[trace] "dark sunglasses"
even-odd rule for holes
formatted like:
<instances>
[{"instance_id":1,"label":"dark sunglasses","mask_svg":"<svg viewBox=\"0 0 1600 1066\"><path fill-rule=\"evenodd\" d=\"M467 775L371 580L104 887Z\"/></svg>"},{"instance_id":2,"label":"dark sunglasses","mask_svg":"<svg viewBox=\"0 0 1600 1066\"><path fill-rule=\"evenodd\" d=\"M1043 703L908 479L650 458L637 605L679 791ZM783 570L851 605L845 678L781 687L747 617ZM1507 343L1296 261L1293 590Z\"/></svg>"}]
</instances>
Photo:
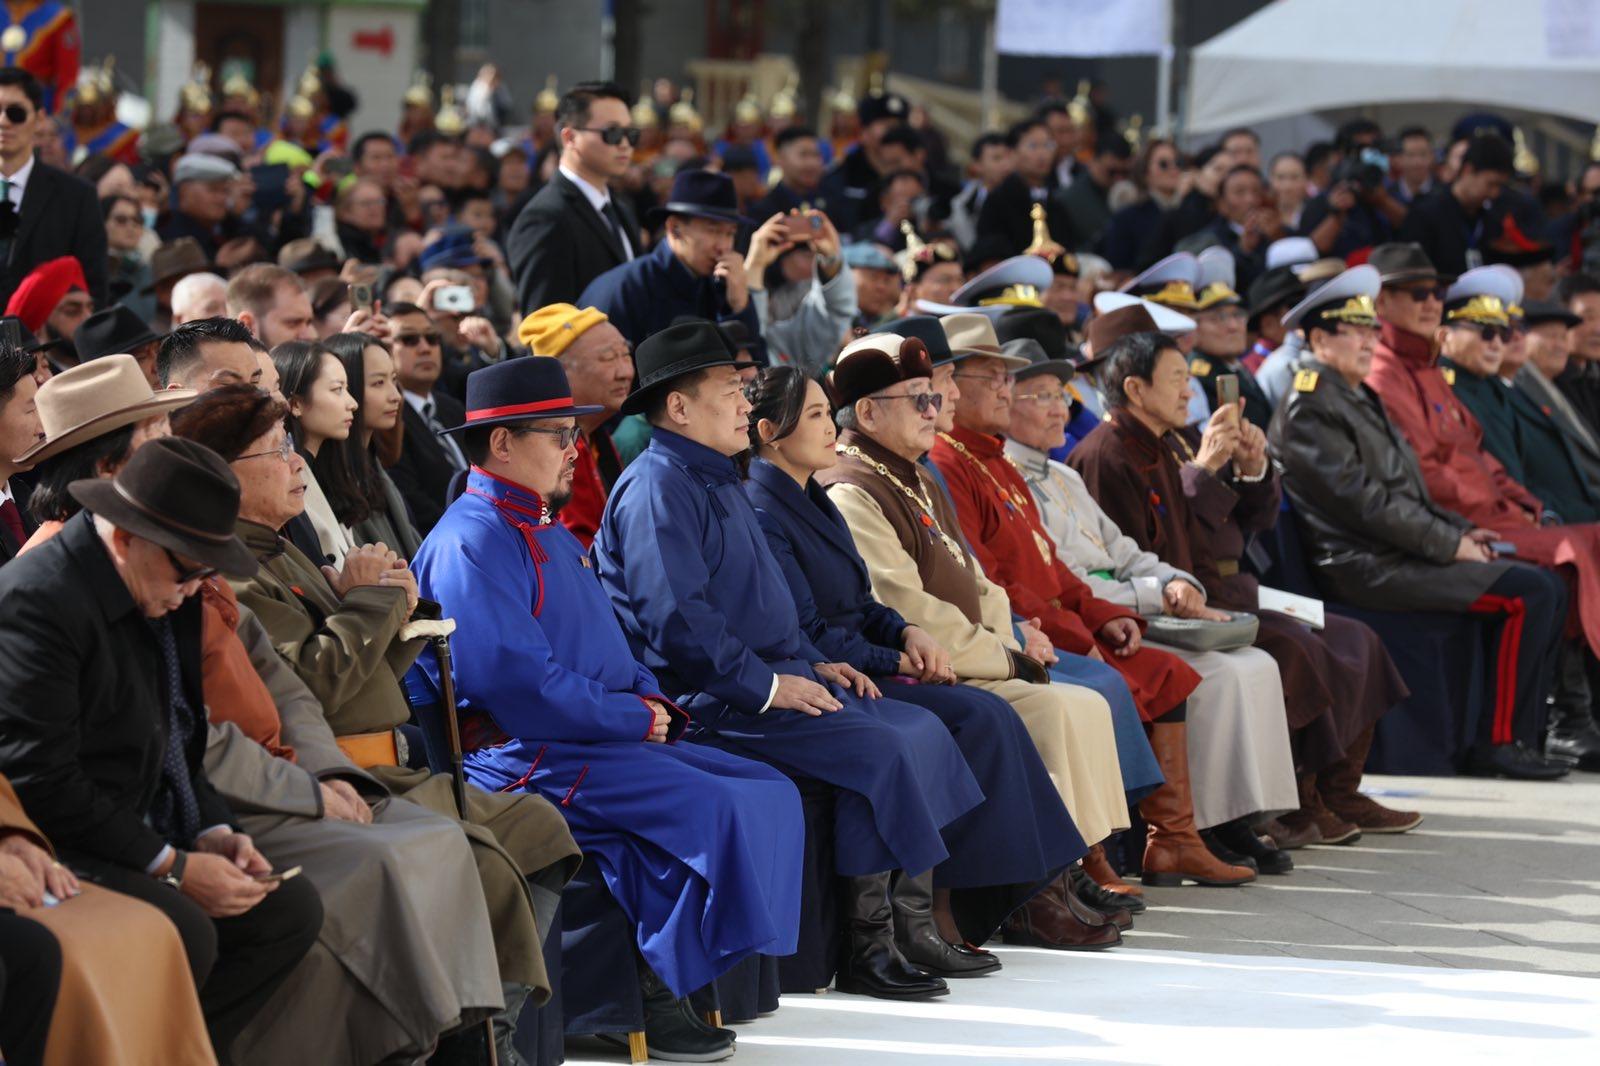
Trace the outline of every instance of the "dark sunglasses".
<instances>
[{"instance_id":1,"label":"dark sunglasses","mask_svg":"<svg viewBox=\"0 0 1600 1066\"><path fill-rule=\"evenodd\" d=\"M35 112L20 104L14 103L5 106L0 112L13 124L19 125L28 121Z\"/></svg>"},{"instance_id":2,"label":"dark sunglasses","mask_svg":"<svg viewBox=\"0 0 1600 1066\"><path fill-rule=\"evenodd\" d=\"M1488 342L1497 338L1503 343L1511 341L1513 332L1511 327L1465 322L1450 323L1453 328L1459 328L1469 330L1476 330L1483 341Z\"/></svg>"},{"instance_id":3,"label":"dark sunglasses","mask_svg":"<svg viewBox=\"0 0 1600 1066\"><path fill-rule=\"evenodd\" d=\"M572 446L578 438L580 431L577 426L571 426L555 429L530 426L521 426L514 431L518 433L537 433L555 437L559 448L563 451Z\"/></svg>"},{"instance_id":4,"label":"dark sunglasses","mask_svg":"<svg viewBox=\"0 0 1600 1066\"><path fill-rule=\"evenodd\" d=\"M630 146L637 147L642 137L642 130L638 127L630 127L613 126L604 128L575 128L579 132L592 132L598 134L606 145L617 146L626 138Z\"/></svg>"},{"instance_id":5,"label":"dark sunglasses","mask_svg":"<svg viewBox=\"0 0 1600 1066\"><path fill-rule=\"evenodd\" d=\"M440 346L442 339L442 334L436 331L424 333L402 333L395 337L396 343L409 347L417 346L424 340L435 347Z\"/></svg>"},{"instance_id":6,"label":"dark sunglasses","mask_svg":"<svg viewBox=\"0 0 1600 1066\"><path fill-rule=\"evenodd\" d=\"M899 399L910 399L919 413L926 413L930 410L937 412L942 409L944 398L943 394L935 392L931 393L922 393L888 394L873 397L878 400Z\"/></svg>"},{"instance_id":7,"label":"dark sunglasses","mask_svg":"<svg viewBox=\"0 0 1600 1066\"><path fill-rule=\"evenodd\" d=\"M176 575L176 584L183 585L207 579L219 573L216 568L202 565L186 569L181 560L170 549L162 548L166 555Z\"/></svg>"},{"instance_id":8,"label":"dark sunglasses","mask_svg":"<svg viewBox=\"0 0 1600 1066\"><path fill-rule=\"evenodd\" d=\"M1398 286L1396 290L1403 293L1419 304L1430 299L1443 302L1448 291L1448 286L1441 284L1430 286Z\"/></svg>"}]
</instances>

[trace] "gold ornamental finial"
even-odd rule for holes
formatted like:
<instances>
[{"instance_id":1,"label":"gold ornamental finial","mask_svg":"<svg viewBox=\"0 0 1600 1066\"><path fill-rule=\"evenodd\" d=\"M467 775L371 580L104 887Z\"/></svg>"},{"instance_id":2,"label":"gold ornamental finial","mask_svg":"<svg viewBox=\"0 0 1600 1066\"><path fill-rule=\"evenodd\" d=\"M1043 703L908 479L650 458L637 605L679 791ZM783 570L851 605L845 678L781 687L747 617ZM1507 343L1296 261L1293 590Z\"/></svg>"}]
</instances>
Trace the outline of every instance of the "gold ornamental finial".
<instances>
[{"instance_id":1,"label":"gold ornamental finial","mask_svg":"<svg viewBox=\"0 0 1600 1066\"><path fill-rule=\"evenodd\" d=\"M1123 132L1123 136L1132 151L1136 153L1140 150L1143 132L1142 127L1142 117L1135 112L1128 120Z\"/></svg>"},{"instance_id":2,"label":"gold ornamental finial","mask_svg":"<svg viewBox=\"0 0 1600 1066\"><path fill-rule=\"evenodd\" d=\"M1074 123L1081 126L1089 124L1092 120L1092 108L1090 98L1091 81L1086 78L1079 81L1076 94L1068 104L1068 113Z\"/></svg>"},{"instance_id":3,"label":"gold ornamental finial","mask_svg":"<svg viewBox=\"0 0 1600 1066\"><path fill-rule=\"evenodd\" d=\"M1048 228L1046 208L1042 203L1034 203L1029 211L1032 222L1032 241L1022 254L1042 256L1052 260L1058 247L1052 237Z\"/></svg>"},{"instance_id":4,"label":"gold ornamental finial","mask_svg":"<svg viewBox=\"0 0 1600 1066\"><path fill-rule=\"evenodd\" d=\"M547 77L546 86L536 97L535 104L535 112L539 114L553 114L557 110L560 98L557 90L558 80L556 74L552 74Z\"/></svg>"},{"instance_id":5,"label":"gold ornamental finial","mask_svg":"<svg viewBox=\"0 0 1600 1066\"><path fill-rule=\"evenodd\" d=\"M693 88L684 88L680 98L669 110L669 121L672 125L686 127L694 133L700 133L705 122L693 104L694 92Z\"/></svg>"},{"instance_id":6,"label":"gold ornamental finial","mask_svg":"<svg viewBox=\"0 0 1600 1066\"><path fill-rule=\"evenodd\" d=\"M1526 175L1538 175L1540 168L1539 161L1529 148L1522 127L1513 127L1513 163L1516 173Z\"/></svg>"},{"instance_id":7,"label":"gold ornamental finial","mask_svg":"<svg viewBox=\"0 0 1600 1066\"><path fill-rule=\"evenodd\" d=\"M466 123L465 118L455 103L455 86L446 84L441 90L441 102L439 112L435 121L435 126L438 131L448 136L454 136L464 131Z\"/></svg>"},{"instance_id":8,"label":"gold ornamental finial","mask_svg":"<svg viewBox=\"0 0 1600 1066\"><path fill-rule=\"evenodd\" d=\"M424 109L432 112L434 105L431 76L428 72L419 70L414 73L412 82L403 95L403 103L408 106Z\"/></svg>"},{"instance_id":9,"label":"gold ornamental finial","mask_svg":"<svg viewBox=\"0 0 1600 1066\"><path fill-rule=\"evenodd\" d=\"M193 68L190 80L180 88L180 106L183 111L193 114L205 114L211 112L213 104L210 87L211 73L209 66L202 62L197 62Z\"/></svg>"}]
</instances>

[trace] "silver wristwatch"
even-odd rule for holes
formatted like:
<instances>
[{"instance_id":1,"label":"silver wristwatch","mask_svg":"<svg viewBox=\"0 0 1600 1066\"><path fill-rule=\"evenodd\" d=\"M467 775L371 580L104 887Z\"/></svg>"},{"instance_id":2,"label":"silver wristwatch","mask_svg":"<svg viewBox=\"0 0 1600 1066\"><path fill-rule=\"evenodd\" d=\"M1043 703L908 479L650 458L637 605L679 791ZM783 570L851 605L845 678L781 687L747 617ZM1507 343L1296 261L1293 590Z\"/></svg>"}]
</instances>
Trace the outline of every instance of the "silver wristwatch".
<instances>
[{"instance_id":1,"label":"silver wristwatch","mask_svg":"<svg viewBox=\"0 0 1600 1066\"><path fill-rule=\"evenodd\" d=\"M159 881L175 890L180 890L184 873L186 861L186 853L180 850L175 850L173 863L165 874L159 875Z\"/></svg>"}]
</instances>

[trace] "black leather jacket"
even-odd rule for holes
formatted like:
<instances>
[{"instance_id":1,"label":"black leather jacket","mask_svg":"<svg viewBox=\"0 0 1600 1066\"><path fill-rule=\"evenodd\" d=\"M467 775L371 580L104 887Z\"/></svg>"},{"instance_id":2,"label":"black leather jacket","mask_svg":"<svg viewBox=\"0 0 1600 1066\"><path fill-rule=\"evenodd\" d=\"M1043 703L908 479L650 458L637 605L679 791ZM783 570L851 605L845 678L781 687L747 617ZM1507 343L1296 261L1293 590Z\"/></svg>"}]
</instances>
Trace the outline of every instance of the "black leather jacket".
<instances>
[{"instance_id":1,"label":"black leather jacket","mask_svg":"<svg viewBox=\"0 0 1600 1066\"><path fill-rule=\"evenodd\" d=\"M1372 609L1463 611L1503 573L1509 564L1456 562L1454 556L1461 535L1472 526L1465 518L1437 506L1428 494L1416 455L1387 417L1379 397L1365 385L1351 387L1337 372L1309 358L1299 363L1294 384L1270 424L1269 445L1296 514L1310 564L1324 593L1332 599Z\"/></svg>"}]
</instances>

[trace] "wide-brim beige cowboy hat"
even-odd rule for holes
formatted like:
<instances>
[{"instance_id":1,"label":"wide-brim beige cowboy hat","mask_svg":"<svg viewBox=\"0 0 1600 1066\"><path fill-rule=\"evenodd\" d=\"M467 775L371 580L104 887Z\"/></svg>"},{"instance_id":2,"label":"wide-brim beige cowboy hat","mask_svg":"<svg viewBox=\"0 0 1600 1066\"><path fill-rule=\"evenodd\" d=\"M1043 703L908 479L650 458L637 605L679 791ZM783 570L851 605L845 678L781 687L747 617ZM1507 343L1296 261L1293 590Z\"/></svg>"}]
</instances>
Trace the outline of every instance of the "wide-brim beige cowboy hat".
<instances>
[{"instance_id":1,"label":"wide-brim beige cowboy hat","mask_svg":"<svg viewBox=\"0 0 1600 1066\"><path fill-rule=\"evenodd\" d=\"M38 391L35 398L44 438L12 461L19 463L35 464L76 446L123 427L186 406L196 398L197 392L188 388L153 392L143 371L131 354L114 354L79 365L51 378Z\"/></svg>"},{"instance_id":2,"label":"wide-brim beige cowboy hat","mask_svg":"<svg viewBox=\"0 0 1600 1066\"><path fill-rule=\"evenodd\" d=\"M953 356L958 358L979 357L993 358L1002 362L1010 369L1015 370L1028 367L1029 360L1003 352L993 321L987 315L973 312L967 312L944 316L939 321L945 332Z\"/></svg>"}]
</instances>

